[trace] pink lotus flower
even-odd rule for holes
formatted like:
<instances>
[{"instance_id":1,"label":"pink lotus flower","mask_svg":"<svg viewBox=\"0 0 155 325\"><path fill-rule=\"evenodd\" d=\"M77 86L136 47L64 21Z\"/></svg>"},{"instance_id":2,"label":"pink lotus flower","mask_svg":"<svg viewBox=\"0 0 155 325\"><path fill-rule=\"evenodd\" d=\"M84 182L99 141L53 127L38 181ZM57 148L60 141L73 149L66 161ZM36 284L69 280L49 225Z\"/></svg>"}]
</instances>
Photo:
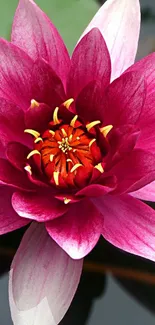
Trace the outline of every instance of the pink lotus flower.
<instances>
[{"instance_id":1,"label":"pink lotus flower","mask_svg":"<svg viewBox=\"0 0 155 325\"><path fill-rule=\"evenodd\" d=\"M133 65L136 53L139 33L140 17L139 0L108 0L100 9L82 36L75 48L71 59L59 34L49 19L32 0L20 0L14 19L11 42L0 39L0 146L1 150L0 169L0 233L3 234L26 225L34 220L24 237L12 264L10 275L10 302L13 321L15 325L38 325L41 321L41 325L54 325L59 323L69 306L76 290L81 273L83 257L91 251L101 235L117 247L155 261L155 211L139 200L155 200L155 135L154 130L155 116L154 105L155 101L154 82L154 74L155 54L152 54Z\"/></svg>"}]
</instances>

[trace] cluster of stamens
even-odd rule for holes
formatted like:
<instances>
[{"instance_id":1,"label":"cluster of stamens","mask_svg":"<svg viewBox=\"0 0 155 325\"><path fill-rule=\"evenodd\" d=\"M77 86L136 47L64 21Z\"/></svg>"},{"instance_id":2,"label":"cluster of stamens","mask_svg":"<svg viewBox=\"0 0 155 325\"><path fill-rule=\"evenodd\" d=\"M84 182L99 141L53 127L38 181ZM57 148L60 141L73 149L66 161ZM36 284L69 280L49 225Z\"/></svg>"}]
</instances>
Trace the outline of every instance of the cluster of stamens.
<instances>
[{"instance_id":1,"label":"cluster of stamens","mask_svg":"<svg viewBox=\"0 0 155 325\"><path fill-rule=\"evenodd\" d=\"M53 113L53 119L51 123L49 123L49 128L42 135L37 131L31 129L27 129L23 132L31 134L35 138L34 143L34 149L28 154L27 158L28 160L33 157L35 161L36 154L40 156L41 165L43 170L49 181L57 186L80 186L81 177L90 179L90 176L94 168L98 170L102 174L104 171L102 161L102 155L95 136L96 133L91 131L102 122L98 121L94 121L85 125L79 120L78 115L75 115L71 120L69 124L62 122L58 117L59 107L56 107ZM112 128L112 124L99 129L105 138ZM73 99L70 99L62 105L68 109L73 101ZM32 173L31 167L28 163L25 168L29 173ZM35 103L33 99L33 108ZM37 107L40 104L36 102Z\"/></svg>"}]
</instances>

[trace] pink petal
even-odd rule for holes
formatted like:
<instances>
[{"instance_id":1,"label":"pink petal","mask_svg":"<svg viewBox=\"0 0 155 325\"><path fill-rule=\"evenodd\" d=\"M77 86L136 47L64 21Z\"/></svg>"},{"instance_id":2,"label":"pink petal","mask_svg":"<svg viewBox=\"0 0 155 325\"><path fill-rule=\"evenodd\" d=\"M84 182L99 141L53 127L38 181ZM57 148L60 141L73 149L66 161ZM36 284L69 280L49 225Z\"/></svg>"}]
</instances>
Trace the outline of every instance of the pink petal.
<instances>
[{"instance_id":1,"label":"pink petal","mask_svg":"<svg viewBox=\"0 0 155 325\"><path fill-rule=\"evenodd\" d=\"M140 72L134 71L136 72L131 72L124 74L113 82L107 89L103 101L103 109L104 121L105 125L108 124L116 125L117 126L127 124L135 124L139 118L141 111L143 107L146 95L146 89L143 76Z\"/></svg>"},{"instance_id":2,"label":"pink petal","mask_svg":"<svg viewBox=\"0 0 155 325\"><path fill-rule=\"evenodd\" d=\"M93 203L95 203L97 207L104 216L104 225L102 235L103 233L104 238L114 245L126 251L155 261L155 211L151 208L140 201L133 198L128 195L118 196L114 196L106 195L108 196L93 199Z\"/></svg>"},{"instance_id":3,"label":"pink petal","mask_svg":"<svg viewBox=\"0 0 155 325\"><path fill-rule=\"evenodd\" d=\"M41 132L45 131L48 127L48 123L52 120L53 116L52 114L52 110L49 106L44 104L40 104L39 106L31 108L31 106L25 113L25 120L26 128L28 129L32 129Z\"/></svg>"},{"instance_id":4,"label":"pink petal","mask_svg":"<svg viewBox=\"0 0 155 325\"><path fill-rule=\"evenodd\" d=\"M61 80L48 63L43 60L40 59L35 62L33 68L31 82L32 80L32 88L33 98L39 102L44 103L48 105L52 108L54 109L55 107L60 105L66 99L63 85Z\"/></svg>"},{"instance_id":5,"label":"pink petal","mask_svg":"<svg viewBox=\"0 0 155 325\"><path fill-rule=\"evenodd\" d=\"M10 162L5 159L0 158L0 184L4 184L12 186L16 188L27 190L33 190L34 188L33 184L31 184L31 183L27 177L26 172L27 171L20 171L13 166L12 166Z\"/></svg>"},{"instance_id":6,"label":"pink petal","mask_svg":"<svg viewBox=\"0 0 155 325\"><path fill-rule=\"evenodd\" d=\"M26 233L15 256L11 269L10 274L9 291L11 312L14 325L38 325L41 321L41 325L57 325L65 314L72 300L77 288L80 278L83 260L73 260L49 237L45 230L43 225L39 225L34 223L30 227Z\"/></svg>"},{"instance_id":7,"label":"pink petal","mask_svg":"<svg viewBox=\"0 0 155 325\"><path fill-rule=\"evenodd\" d=\"M71 61L71 68L69 76L68 87L68 97L73 97L75 98L78 94L86 85L92 81L96 80L102 83L102 89L105 89L108 84L109 84L110 80L111 67L109 54L104 40L99 30L95 28L86 35L83 38L76 47L73 53Z\"/></svg>"},{"instance_id":8,"label":"pink petal","mask_svg":"<svg viewBox=\"0 0 155 325\"><path fill-rule=\"evenodd\" d=\"M15 103L16 105L25 109L30 106L29 105L31 98L32 100L31 85L32 87L31 80L31 74L33 66L33 62L28 55L19 48L5 40L0 39L0 96Z\"/></svg>"},{"instance_id":9,"label":"pink petal","mask_svg":"<svg viewBox=\"0 0 155 325\"><path fill-rule=\"evenodd\" d=\"M118 186L115 192L117 193L128 192L132 192L137 190L151 182L155 180L155 156L150 153L149 152L138 149L135 149L130 153L121 161L113 167L110 171L112 173L117 177Z\"/></svg>"},{"instance_id":10,"label":"pink petal","mask_svg":"<svg viewBox=\"0 0 155 325\"><path fill-rule=\"evenodd\" d=\"M0 235L10 232L28 224L29 220L24 219L26 218L20 218L18 214L13 210L11 203L11 199L13 192L14 191L10 188L5 186L0 186Z\"/></svg>"},{"instance_id":11,"label":"pink petal","mask_svg":"<svg viewBox=\"0 0 155 325\"><path fill-rule=\"evenodd\" d=\"M14 193L13 197L12 198L12 204L15 211L22 217L27 218L41 222L49 221L62 215L68 210L68 207L63 203L53 197L52 198L52 194L49 190L49 192L37 193L31 193L30 195L27 193L18 192Z\"/></svg>"},{"instance_id":12,"label":"pink petal","mask_svg":"<svg viewBox=\"0 0 155 325\"><path fill-rule=\"evenodd\" d=\"M87 198L77 203L70 204L68 212L63 216L50 222L46 223L46 227L48 232L53 239L73 258L78 259L83 257L89 253L93 248L96 244L100 236L103 220L102 222L101 216L97 209Z\"/></svg>"},{"instance_id":13,"label":"pink petal","mask_svg":"<svg viewBox=\"0 0 155 325\"><path fill-rule=\"evenodd\" d=\"M46 60L58 74L65 83L70 66L70 60L69 55L65 46L62 39L57 30L50 20L40 8L31 0L20 0L15 14L13 26L12 31L12 42L16 45L20 47L25 51L35 60L42 58Z\"/></svg>"},{"instance_id":14,"label":"pink petal","mask_svg":"<svg viewBox=\"0 0 155 325\"><path fill-rule=\"evenodd\" d=\"M153 182L134 192L131 192L130 195L132 195L134 197L142 200L151 201L155 202L155 181L153 181Z\"/></svg>"},{"instance_id":15,"label":"pink petal","mask_svg":"<svg viewBox=\"0 0 155 325\"><path fill-rule=\"evenodd\" d=\"M137 50L139 36L140 24L140 11L139 0L132 0L128 1L124 0L108 0L99 10L94 17L84 32L82 36L89 32L92 28L96 27L99 28L105 39L107 46L109 50L112 62L112 80L118 77L126 69L134 62Z\"/></svg>"}]
</instances>

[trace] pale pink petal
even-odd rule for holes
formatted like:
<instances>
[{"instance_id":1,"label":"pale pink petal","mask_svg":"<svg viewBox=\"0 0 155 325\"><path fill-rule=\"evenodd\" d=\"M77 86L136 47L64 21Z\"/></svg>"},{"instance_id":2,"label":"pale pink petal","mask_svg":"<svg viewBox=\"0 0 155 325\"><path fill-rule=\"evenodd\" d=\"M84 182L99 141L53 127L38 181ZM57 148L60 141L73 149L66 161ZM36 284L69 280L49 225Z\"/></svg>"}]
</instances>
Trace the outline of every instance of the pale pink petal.
<instances>
[{"instance_id":1,"label":"pale pink petal","mask_svg":"<svg viewBox=\"0 0 155 325\"><path fill-rule=\"evenodd\" d=\"M13 263L11 267L9 288L10 298L10 303L12 318L14 325L54 325L58 324L66 312L71 302L77 288L81 274L82 264L82 260L73 260L51 239L45 230L44 226L33 223L26 233L15 256Z\"/></svg>"},{"instance_id":2,"label":"pale pink petal","mask_svg":"<svg viewBox=\"0 0 155 325\"><path fill-rule=\"evenodd\" d=\"M70 204L68 212L59 218L46 223L46 228L50 235L72 258L79 259L85 256L93 249L97 242L100 236L103 222L101 215L97 208L87 199L84 199L77 203Z\"/></svg>"},{"instance_id":3,"label":"pale pink petal","mask_svg":"<svg viewBox=\"0 0 155 325\"><path fill-rule=\"evenodd\" d=\"M155 202L155 181L153 181L153 182L134 192L132 192L129 194L137 198L142 200L151 201Z\"/></svg>"},{"instance_id":4,"label":"pale pink petal","mask_svg":"<svg viewBox=\"0 0 155 325\"><path fill-rule=\"evenodd\" d=\"M52 67L62 79L65 82L70 65L70 60L69 55L65 46L62 39L57 30L50 20L45 14L37 5L33 0L20 0L15 14L12 31L12 42L16 45L20 47L26 52L35 60L39 58L45 59Z\"/></svg>"},{"instance_id":5,"label":"pale pink petal","mask_svg":"<svg viewBox=\"0 0 155 325\"><path fill-rule=\"evenodd\" d=\"M140 24L140 11L139 0L108 0L99 10L94 17L84 32L83 36L95 27L99 28L102 33L108 47L111 56L112 64L112 80L116 78L126 69L134 62L137 50L139 36Z\"/></svg>"},{"instance_id":6,"label":"pale pink petal","mask_svg":"<svg viewBox=\"0 0 155 325\"><path fill-rule=\"evenodd\" d=\"M112 196L108 195L103 197L93 199L93 203L95 203L97 207L102 214L104 218L104 224L102 232L104 238L114 245L126 251L149 259L155 261L155 211L151 208L142 202L128 195L116 196Z\"/></svg>"}]
</instances>

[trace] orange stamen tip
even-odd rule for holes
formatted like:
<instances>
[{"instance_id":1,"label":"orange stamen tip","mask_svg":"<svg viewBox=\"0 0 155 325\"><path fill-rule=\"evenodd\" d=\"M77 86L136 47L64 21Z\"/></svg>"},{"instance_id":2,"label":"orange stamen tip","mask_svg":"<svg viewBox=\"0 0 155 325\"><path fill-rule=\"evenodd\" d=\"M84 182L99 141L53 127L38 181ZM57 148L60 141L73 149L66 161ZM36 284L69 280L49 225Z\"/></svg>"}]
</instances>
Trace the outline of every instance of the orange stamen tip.
<instances>
[{"instance_id":1,"label":"orange stamen tip","mask_svg":"<svg viewBox=\"0 0 155 325\"><path fill-rule=\"evenodd\" d=\"M33 142L37 143L41 141L43 142L43 139L40 137L39 137Z\"/></svg>"},{"instance_id":2,"label":"orange stamen tip","mask_svg":"<svg viewBox=\"0 0 155 325\"><path fill-rule=\"evenodd\" d=\"M101 121L97 120L95 121L94 121L86 125L86 126L88 133L90 129L97 125L101 123Z\"/></svg>"},{"instance_id":3,"label":"orange stamen tip","mask_svg":"<svg viewBox=\"0 0 155 325\"><path fill-rule=\"evenodd\" d=\"M91 147L91 146L96 140L97 139L92 139L89 143L89 147Z\"/></svg>"},{"instance_id":4,"label":"orange stamen tip","mask_svg":"<svg viewBox=\"0 0 155 325\"><path fill-rule=\"evenodd\" d=\"M28 154L27 159L31 158L32 156L36 154L41 155L39 151L37 150L33 150Z\"/></svg>"},{"instance_id":5,"label":"orange stamen tip","mask_svg":"<svg viewBox=\"0 0 155 325\"><path fill-rule=\"evenodd\" d=\"M32 166L28 165L23 168L26 170L31 176L32 174L31 167Z\"/></svg>"},{"instance_id":6,"label":"orange stamen tip","mask_svg":"<svg viewBox=\"0 0 155 325\"><path fill-rule=\"evenodd\" d=\"M101 172L102 174L104 171L104 170L101 163L100 163L93 168L95 168Z\"/></svg>"},{"instance_id":7,"label":"orange stamen tip","mask_svg":"<svg viewBox=\"0 0 155 325\"><path fill-rule=\"evenodd\" d=\"M39 107L39 104L36 100L32 99L31 102L31 108Z\"/></svg>"},{"instance_id":8,"label":"orange stamen tip","mask_svg":"<svg viewBox=\"0 0 155 325\"><path fill-rule=\"evenodd\" d=\"M113 127L113 125L107 125L107 126L100 128L100 132L102 133L104 137L106 137Z\"/></svg>"},{"instance_id":9,"label":"orange stamen tip","mask_svg":"<svg viewBox=\"0 0 155 325\"><path fill-rule=\"evenodd\" d=\"M64 204L68 204L71 200L72 199L64 198Z\"/></svg>"},{"instance_id":10,"label":"orange stamen tip","mask_svg":"<svg viewBox=\"0 0 155 325\"><path fill-rule=\"evenodd\" d=\"M50 156L50 162L52 162L54 157L54 155L52 153Z\"/></svg>"},{"instance_id":11,"label":"orange stamen tip","mask_svg":"<svg viewBox=\"0 0 155 325\"><path fill-rule=\"evenodd\" d=\"M71 119L70 126L74 127L75 123L78 118L78 114L77 116L76 114L72 120Z\"/></svg>"},{"instance_id":12,"label":"orange stamen tip","mask_svg":"<svg viewBox=\"0 0 155 325\"><path fill-rule=\"evenodd\" d=\"M53 172L53 177L56 185L59 185L59 172L57 171L55 172Z\"/></svg>"},{"instance_id":13,"label":"orange stamen tip","mask_svg":"<svg viewBox=\"0 0 155 325\"><path fill-rule=\"evenodd\" d=\"M53 121L55 125L60 123L59 119L58 118L58 113L59 107L56 107L53 113Z\"/></svg>"},{"instance_id":14,"label":"orange stamen tip","mask_svg":"<svg viewBox=\"0 0 155 325\"><path fill-rule=\"evenodd\" d=\"M26 133L30 134L36 138L38 138L40 135L40 133L32 129L26 129L25 128L24 133Z\"/></svg>"},{"instance_id":15,"label":"orange stamen tip","mask_svg":"<svg viewBox=\"0 0 155 325\"><path fill-rule=\"evenodd\" d=\"M61 129L61 130L64 137L67 137L67 134L64 128Z\"/></svg>"},{"instance_id":16,"label":"orange stamen tip","mask_svg":"<svg viewBox=\"0 0 155 325\"><path fill-rule=\"evenodd\" d=\"M52 134L53 137L55 134L56 133L52 130L49 130L49 133Z\"/></svg>"},{"instance_id":17,"label":"orange stamen tip","mask_svg":"<svg viewBox=\"0 0 155 325\"><path fill-rule=\"evenodd\" d=\"M72 173L73 172L78 168L82 166L83 165L78 163L76 164L72 167L72 168L70 172Z\"/></svg>"},{"instance_id":18,"label":"orange stamen tip","mask_svg":"<svg viewBox=\"0 0 155 325\"><path fill-rule=\"evenodd\" d=\"M75 101L73 100L75 99L71 98L67 100L62 104L68 109L69 109L70 105Z\"/></svg>"}]
</instances>

